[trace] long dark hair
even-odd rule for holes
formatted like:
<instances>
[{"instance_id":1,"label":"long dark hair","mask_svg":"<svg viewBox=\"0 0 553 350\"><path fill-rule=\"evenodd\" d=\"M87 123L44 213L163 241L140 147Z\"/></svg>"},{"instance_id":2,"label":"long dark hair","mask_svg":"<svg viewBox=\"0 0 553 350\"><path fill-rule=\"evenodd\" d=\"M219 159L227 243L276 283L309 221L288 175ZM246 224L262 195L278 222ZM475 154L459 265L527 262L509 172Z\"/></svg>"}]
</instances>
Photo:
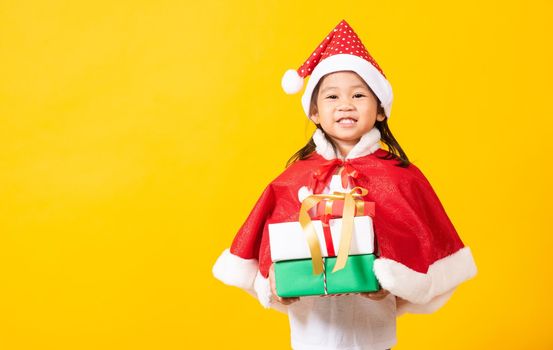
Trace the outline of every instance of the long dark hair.
<instances>
[{"instance_id":1,"label":"long dark hair","mask_svg":"<svg viewBox=\"0 0 553 350\"><path fill-rule=\"evenodd\" d=\"M389 153L380 159L394 159L399 162L395 166L405 167L409 166L410 162L407 156L393 135L387 123L387 117L382 121L375 121L375 127L381 132L381 141L387 145ZM315 151L316 147L312 137L311 137L307 144L295 153L287 162L286 167L295 162L296 161L306 159ZM314 114L316 107L317 109L316 103L320 86L326 75L319 80L319 81L314 89L311 97L310 110L310 114ZM379 100L370 87L368 87L371 92L378 102L377 113L385 116L385 112ZM315 125L322 131L325 137L330 143L336 153L336 146L332 140L324 131L319 124Z\"/></svg>"}]
</instances>

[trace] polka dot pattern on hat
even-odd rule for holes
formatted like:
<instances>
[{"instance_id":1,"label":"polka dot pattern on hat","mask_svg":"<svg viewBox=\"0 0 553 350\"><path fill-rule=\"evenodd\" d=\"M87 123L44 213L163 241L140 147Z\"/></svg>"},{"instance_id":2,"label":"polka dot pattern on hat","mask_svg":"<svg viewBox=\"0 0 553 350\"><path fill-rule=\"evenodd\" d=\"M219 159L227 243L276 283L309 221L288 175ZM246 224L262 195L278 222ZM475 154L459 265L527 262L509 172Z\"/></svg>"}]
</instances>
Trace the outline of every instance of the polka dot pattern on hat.
<instances>
[{"instance_id":1,"label":"polka dot pattern on hat","mask_svg":"<svg viewBox=\"0 0 553 350\"><path fill-rule=\"evenodd\" d=\"M369 62L385 77L384 73L372 56L369 53L357 35L346 21L342 20L325 38L317 47L315 50L297 71L299 76L303 78L310 75L320 61L333 55L340 54L351 54L363 58Z\"/></svg>"}]
</instances>

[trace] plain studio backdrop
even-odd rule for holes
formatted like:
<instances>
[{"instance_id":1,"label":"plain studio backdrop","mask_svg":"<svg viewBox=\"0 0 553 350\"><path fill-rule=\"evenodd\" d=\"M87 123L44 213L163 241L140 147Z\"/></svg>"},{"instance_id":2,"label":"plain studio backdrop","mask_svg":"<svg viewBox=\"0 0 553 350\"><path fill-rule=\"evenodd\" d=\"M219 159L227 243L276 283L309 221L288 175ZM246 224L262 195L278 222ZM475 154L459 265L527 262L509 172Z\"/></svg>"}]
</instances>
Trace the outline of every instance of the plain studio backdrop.
<instances>
[{"instance_id":1,"label":"plain studio backdrop","mask_svg":"<svg viewBox=\"0 0 553 350\"><path fill-rule=\"evenodd\" d=\"M552 3L545 1L351 1L266 1L219 2L209 1L1 1L0 17L0 349L183 349L194 348L289 349L289 330L286 315L262 308L254 298L211 277L211 265L229 244L266 184L283 170L287 159L307 141L313 129L303 114L299 95L285 95L279 85L285 69L298 68L321 40L343 18L351 24L390 80L395 97L389 125L409 157L428 177L465 244L471 247L479 270L476 278L460 286L449 303L433 315L406 315L398 318L398 349L552 349L553 337L548 319L552 312L551 226L552 80Z\"/></svg>"}]
</instances>

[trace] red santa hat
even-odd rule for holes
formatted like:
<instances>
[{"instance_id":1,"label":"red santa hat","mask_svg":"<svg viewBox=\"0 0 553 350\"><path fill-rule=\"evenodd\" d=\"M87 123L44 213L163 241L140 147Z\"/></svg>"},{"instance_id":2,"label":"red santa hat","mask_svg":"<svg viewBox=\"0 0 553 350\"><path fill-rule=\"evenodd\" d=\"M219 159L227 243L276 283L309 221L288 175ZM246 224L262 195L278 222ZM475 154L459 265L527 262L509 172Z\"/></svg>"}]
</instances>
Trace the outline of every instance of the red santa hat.
<instances>
[{"instance_id":1,"label":"red santa hat","mask_svg":"<svg viewBox=\"0 0 553 350\"><path fill-rule=\"evenodd\" d=\"M393 96L392 89L382 70L374 59L369 53L357 35L346 21L342 20L325 38L317 47L305 62L297 70L289 69L284 75L281 83L285 93L294 94L302 90L304 78L311 76L302 97L302 104L305 114L309 116L311 96L315 87L322 77L330 73L340 71L352 71L358 74L368 85L379 99L387 117L390 117Z\"/></svg>"}]
</instances>

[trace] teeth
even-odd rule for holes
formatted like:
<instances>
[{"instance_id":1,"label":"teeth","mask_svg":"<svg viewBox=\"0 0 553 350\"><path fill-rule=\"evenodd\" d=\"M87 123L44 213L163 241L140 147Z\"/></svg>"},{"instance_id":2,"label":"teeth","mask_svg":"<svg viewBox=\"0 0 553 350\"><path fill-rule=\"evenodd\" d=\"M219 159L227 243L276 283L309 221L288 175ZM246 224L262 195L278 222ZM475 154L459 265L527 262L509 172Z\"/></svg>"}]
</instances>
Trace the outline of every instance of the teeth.
<instances>
[{"instance_id":1,"label":"teeth","mask_svg":"<svg viewBox=\"0 0 553 350\"><path fill-rule=\"evenodd\" d=\"M338 123L343 124L352 124L356 122L354 119L350 118L343 118L338 121Z\"/></svg>"}]
</instances>

